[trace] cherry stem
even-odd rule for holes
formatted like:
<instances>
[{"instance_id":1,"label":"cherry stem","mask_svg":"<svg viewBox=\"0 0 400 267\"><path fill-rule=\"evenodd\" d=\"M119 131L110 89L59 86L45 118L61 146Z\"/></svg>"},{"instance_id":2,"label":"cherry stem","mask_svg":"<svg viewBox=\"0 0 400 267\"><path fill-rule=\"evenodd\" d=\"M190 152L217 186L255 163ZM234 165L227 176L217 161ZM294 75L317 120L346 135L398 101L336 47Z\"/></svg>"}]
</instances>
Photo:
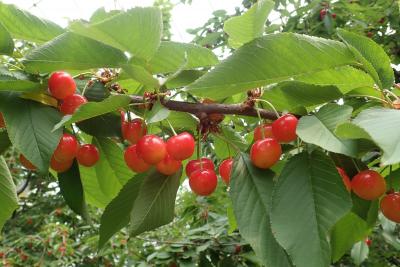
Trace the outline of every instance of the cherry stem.
<instances>
[{"instance_id":1,"label":"cherry stem","mask_svg":"<svg viewBox=\"0 0 400 267\"><path fill-rule=\"evenodd\" d=\"M259 124L260 126L262 139L265 139L265 135L264 130L262 123L262 119L260 113L260 109L258 108L256 108L257 113L259 120ZM259 103L257 104L262 104L260 103Z\"/></svg>"},{"instance_id":2,"label":"cherry stem","mask_svg":"<svg viewBox=\"0 0 400 267\"><path fill-rule=\"evenodd\" d=\"M358 165L354 159L352 157L351 159L354 165L358 172L360 172L360 169Z\"/></svg>"},{"instance_id":3,"label":"cherry stem","mask_svg":"<svg viewBox=\"0 0 400 267\"><path fill-rule=\"evenodd\" d=\"M75 124L72 124L71 126L72 132L75 137L77 140L79 144L80 145L81 145L81 141L78 135L77 134L77 133L74 127L75 127Z\"/></svg>"},{"instance_id":4,"label":"cherry stem","mask_svg":"<svg viewBox=\"0 0 400 267\"><path fill-rule=\"evenodd\" d=\"M386 104L390 104L389 102L385 100L378 97L371 96L367 95L351 95L354 97L363 97L372 99L377 100Z\"/></svg>"},{"instance_id":5,"label":"cherry stem","mask_svg":"<svg viewBox=\"0 0 400 267\"><path fill-rule=\"evenodd\" d=\"M270 106L276 115L277 118L280 118L280 116L278 112L274 106L273 104L268 101L264 99L255 99L255 101L260 102L264 102Z\"/></svg>"},{"instance_id":6,"label":"cherry stem","mask_svg":"<svg viewBox=\"0 0 400 267\"><path fill-rule=\"evenodd\" d=\"M166 119L166 120L168 124L171 129L172 133L173 131L174 136L177 136L177 134L172 125L168 119Z\"/></svg>"},{"instance_id":7,"label":"cherry stem","mask_svg":"<svg viewBox=\"0 0 400 267\"><path fill-rule=\"evenodd\" d=\"M198 131L198 135L197 146L198 144L197 151L197 159L200 160L200 169L204 168L203 167L202 160L200 159L201 151L201 132L202 128L200 124Z\"/></svg>"},{"instance_id":8,"label":"cherry stem","mask_svg":"<svg viewBox=\"0 0 400 267\"><path fill-rule=\"evenodd\" d=\"M71 77L74 79L79 78L79 77L87 75L93 75L93 73L91 72L82 72L84 73L80 73L74 76Z\"/></svg>"},{"instance_id":9,"label":"cherry stem","mask_svg":"<svg viewBox=\"0 0 400 267\"><path fill-rule=\"evenodd\" d=\"M400 98L399 97L391 91L386 89L383 91L389 94L395 98L396 100Z\"/></svg>"},{"instance_id":10,"label":"cherry stem","mask_svg":"<svg viewBox=\"0 0 400 267\"><path fill-rule=\"evenodd\" d=\"M233 157L231 155L230 144L227 142L226 141L228 152L229 158Z\"/></svg>"},{"instance_id":11,"label":"cherry stem","mask_svg":"<svg viewBox=\"0 0 400 267\"><path fill-rule=\"evenodd\" d=\"M389 168L389 186L390 190L391 190L395 189L393 187L393 178L391 174L392 174L392 165L390 165Z\"/></svg>"}]
</instances>

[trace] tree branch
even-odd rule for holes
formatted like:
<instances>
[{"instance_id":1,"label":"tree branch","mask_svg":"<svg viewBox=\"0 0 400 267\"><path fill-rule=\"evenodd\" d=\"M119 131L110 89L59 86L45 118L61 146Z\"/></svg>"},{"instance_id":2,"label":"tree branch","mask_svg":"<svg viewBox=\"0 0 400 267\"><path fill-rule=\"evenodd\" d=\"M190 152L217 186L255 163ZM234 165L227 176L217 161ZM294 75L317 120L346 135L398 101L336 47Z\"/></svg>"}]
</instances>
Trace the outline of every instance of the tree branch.
<instances>
[{"instance_id":1,"label":"tree branch","mask_svg":"<svg viewBox=\"0 0 400 267\"><path fill-rule=\"evenodd\" d=\"M200 117L202 113L211 114L215 113L224 114L240 115L245 116L258 117L257 112L255 108L244 104L226 104L212 103L208 104L187 102L171 100L161 100L161 104L168 109L171 110L190 113ZM262 118L267 119L273 120L277 119L276 114L270 110L260 109L260 114ZM131 95L132 103L144 103L143 96Z\"/></svg>"}]
</instances>

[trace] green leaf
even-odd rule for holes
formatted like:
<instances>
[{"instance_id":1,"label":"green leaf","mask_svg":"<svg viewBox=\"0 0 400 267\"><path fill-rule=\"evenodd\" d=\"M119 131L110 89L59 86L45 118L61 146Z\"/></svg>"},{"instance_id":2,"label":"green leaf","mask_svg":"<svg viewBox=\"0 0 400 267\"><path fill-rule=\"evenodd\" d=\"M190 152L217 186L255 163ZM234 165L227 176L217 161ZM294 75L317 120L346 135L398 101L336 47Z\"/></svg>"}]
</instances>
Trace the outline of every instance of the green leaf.
<instances>
[{"instance_id":1,"label":"green leaf","mask_svg":"<svg viewBox=\"0 0 400 267\"><path fill-rule=\"evenodd\" d=\"M146 231L155 229L160 226L167 224L173 220L176 194L180 183L180 178L182 174L182 169L173 175L167 176L160 174L153 169L148 172L143 182L138 195L133 206L130 216L130 232L131 236L135 236Z\"/></svg>"},{"instance_id":2,"label":"green leaf","mask_svg":"<svg viewBox=\"0 0 400 267\"><path fill-rule=\"evenodd\" d=\"M196 118L190 114L185 112L181 112L171 111L169 116L168 118L171 123L176 131L184 131L182 130L192 131L192 133L196 129L198 122Z\"/></svg>"},{"instance_id":3,"label":"green leaf","mask_svg":"<svg viewBox=\"0 0 400 267\"><path fill-rule=\"evenodd\" d=\"M237 153L237 149L230 144L232 144L238 148L242 151L246 151L250 144L246 141L242 135L229 126L221 126L220 128L221 132L214 137L215 154L220 158L227 158L230 156L234 157ZM227 140L230 143L228 148ZM218 136L223 136L221 137Z\"/></svg>"},{"instance_id":4,"label":"green leaf","mask_svg":"<svg viewBox=\"0 0 400 267\"><path fill-rule=\"evenodd\" d=\"M67 32L35 49L26 56L23 62L26 67L26 70L32 72L49 72L62 69L69 70L85 70L93 68L119 67L127 62L127 58L122 51L86 37L73 33Z\"/></svg>"},{"instance_id":5,"label":"green leaf","mask_svg":"<svg viewBox=\"0 0 400 267\"><path fill-rule=\"evenodd\" d=\"M258 37L261 37L264 33L265 24L268 16L274 6L274 2L267 0L262 0L257 2L247 11L240 16L231 18L224 23L224 30L229 36L228 41L231 47L236 48L240 47L244 44L249 42Z\"/></svg>"},{"instance_id":6,"label":"green leaf","mask_svg":"<svg viewBox=\"0 0 400 267\"><path fill-rule=\"evenodd\" d=\"M350 106L333 104L328 104L324 106L314 115L302 117L299 121L297 128L297 134L305 142L317 145L329 151L355 157L357 150L357 146L355 142L351 140L343 140L337 137L334 133L337 125L348 121L351 117L352 109Z\"/></svg>"},{"instance_id":7,"label":"green leaf","mask_svg":"<svg viewBox=\"0 0 400 267\"><path fill-rule=\"evenodd\" d=\"M108 205L104 211L101 218L100 230L99 249L101 249L112 236L128 224L130 219L130 213L141 188L143 181L147 175L146 173L142 173L137 175L126 183L119 193Z\"/></svg>"},{"instance_id":8,"label":"green leaf","mask_svg":"<svg viewBox=\"0 0 400 267\"><path fill-rule=\"evenodd\" d=\"M183 87L193 82L203 75L204 75L204 71L194 70L185 70L187 71L183 71L177 76L167 82L166 85L170 89Z\"/></svg>"},{"instance_id":9,"label":"green leaf","mask_svg":"<svg viewBox=\"0 0 400 267\"><path fill-rule=\"evenodd\" d=\"M170 113L170 110L166 108L158 101L153 106L151 110L148 114L147 116L146 123L150 124L153 123L159 122L164 120L167 119Z\"/></svg>"},{"instance_id":10,"label":"green leaf","mask_svg":"<svg viewBox=\"0 0 400 267\"><path fill-rule=\"evenodd\" d=\"M337 126L335 130L335 133L337 137L345 139L371 139L367 132L366 132L361 128L354 124L350 122L346 122Z\"/></svg>"},{"instance_id":11,"label":"green leaf","mask_svg":"<svg viewBox=\"0 0 400 267\"><path fill-rule=\"evenodd\" d=\"M110 113L91 118L77 123L79 129L88 134L93 136L100 137L121 137L121 119L120 115Z\"/></svg>"},{"instance_id":12,"label":"green leaf","mask_svg":"<svg viewBox=\"0 0 400 267\"><path fill-rule=\"evenodd\" d=\"M0 155L0 200L1 204L0 215L0 234L2 228L4 224L11 216L14 211L18 206L18 200L15 186L10 172L4 158Z\"/></svg>"},{"instance_id":13,"label":"green leaf","mask_svg":"<svg viewBox=\"0 0 400 267\"><path fill-rule=\"evenodd\" d=\"M273 34L262 37L242 46L232 55L188 87L188 91L195 95L206 96L212 98L223 98L228 95L232 95L258 87L297 77L301 75L310 74L324 70L355 63L354 57L350 50L342 43L336 41L290 33L283 33L279 34Z\"/></svg>"},{"instance_id":14,"label":"green leaf","mask_svg":"<svg viewBox=\"0 0 400 267\"><path fill-rule=\"evenodd\" d=\"M0 130L0 154L2 154L11 146L11 142L8 136L8 134L6 130Z\"/></svg>"},{"instance_id":15,"label":"green leaf","mask_svg":"<svg viewBox=\"0 0 400 267\"><path fill-rule=\"evenodd\" d=\"M272 230L277 240L289 254L295 266L302 267L314 267L329 266L331 258L331 250L328 238L330 230L340 218L350 211L352 205L350 195L345 188L341 178L337 171L333 161L323 153L315 149L310 155L306 152L297 155L290 159L282 171L273 192L271 216Z\"/></svg>"},{"instance_id":16,"label":"green leaf","mask_svg":"<svg viewBox=\"0 0 400 267\"><path fill-rule=\"evenodd\" d=\"M275 236L271 230L269 213L271 208L271 197L272 193L274 173L269 170L262 170L255 167L251 163L248 155L244 153L240 153L235 159L233 166L230 185L231 186L230 195L233 205L234 212L240 233L246 241L250 243L256 254L264 265L277 267L286 266L292 266L284 250L277 242L274 237Z\"/></svg>"},{"instance_id":17,"label":"green leaf","mask_svg":"<svg viewBox=\"0 0 400 267\"><path fill-rule=\"evenodd\" d=\"M360 241L354 245L351 251L351 256L356 266L360 266L362 262L364 262L368 257L369 252L369 248L368 246L364 241Z\"/></svg>"},{"instance_id":18,"label":"green leaf","mask_svg":"<svg viewBox=\"0 0 400 267\"><path fill-rule=\"evenodd\" d=\"M108 45L116 48L120 50L129 52L132 56L142 58L146 60L151 58L157 50L159 46L162 32L162 22L161 13L158 8L150 7L143 8L137 7L117 14L101 21L94 23L86 23L82 21L77 21L71 24L69 29L77 33L101 42Z\"/></svg>"},{"instance_id":19,"label":"green leaf","mask_svg":"<svg viewBox=\"0 0 400 267\"><path fill-rule=\"evenodd\" d=\"M376 43L371 39L342 29L338 29L338 34L341 39L349 45L354 48L359 52L355 55L359 57L360 55L372 65L380 79L377 82L381 89L389 89L393 85L394 79L394 74L392 68L390 64L391 62L389 57L381 46Z\"/></svg>"},{"instance_id":20,"label":"green leaf","mask_svg":"<svg viewBox=\"0 0 400 267\"><path fill-rule=\"evenodd\" d=\"M13 53L14 47L14 43L12 38L10 34L0 21L0 54L5 55L12 55Z\"/></svg>"},{"instance_id":21,"label":"green leaf","mask_svg":"<svg viewBox=\"0 0 400 267\"><path fill-rule=\"evenodd\" d=\"M21 39L41 43L50 40L64 32L64 30L59 26L57 24L47 20L39 18L26 11L19 9L15 5L11 5L0 3L0 21L14 39Z\"/></svg>"},{"instance_id":22,"label":"green leaf","mask_svg":"<svg viewBox=\"0 0 400 267\"><path fill-rule=\"evenodd\" d=\"M227 212L227 216L229 225L228 234L231 234L238 228L236 219L234 213L233 207L231 202L228 202Z\"/></svg>"},{"instance_id":23,"label":"green leaf","mask_svg":"<svg viewBox=\"0 0 400 267\"><path fill-rule=\"evenodd\" d=\"M159 81L155 78L143 67L139 65L135 64L131 63L133 64L126 64L122 66L124 71L128 76L144 85L145 85L151 88L159 88L160 86Z\"/></svg>"},{"instance_id":24,"label":"green leaf","mask_svg":"<svg viewBox=\"0 0 400 267\"><path fill-rule=\"evenodd\" d=\"M94 167L96 171L96 176L101 190L103 194L107 196L109 199L113 199L124 185L134 174L126 165L124 159L124 154L121 148L113 141L107 138L93 138L93 144L99 149L100 155L100 159Z\"/></svg>"},{"instance_id":25,"label":"green leaf","mask_svg":"<svg viewBox=\"0 0 400 267\"><path fill-rule=\"evenodd\" d=\"M400 162L400 132L398 129L398 125L400 125L400 110L390 109L378 108L371 108L363 111L354 119L353 123L366 132L371 138L383 151L381 162L384 165L390 165Z\"/></svg>"},{"instance_id":26,"label":"green leaf","mask_svg":"<svg viewBox=\"0 0 400 267\"><path fill-rule=\"evenodd\" d=\"M339 260L346 252L350 250L355 243L362 240L367 236L369 232L369 228L366 222L354 213L350 212L345 216L337 222L333 229L331 234L332 256L332 261L335 262Z\"/></svg>"},{"instance_id":27,"label":"green leaf","mask_svg":"<svg viewBox=\"0 0 400 267\"><path fill-rule=\"evenodd\" d=\"M104 194L101 189L98 181L96 172L95 168L91 167L86 167L79 165L80 176L87 204L89 204L99 208L105 208L112 199L111 197Z\"/></svg>"},{"instance_id":28,"label":"green leaf","mask_svg":"<svg viewBox=\"0 0 400 267\"><path fill-rule=\"evenodd\" d=\"M58 129L70 125L75 122L79 122L88 119L108 113L115 111L120 108L128 106L132 99L127 95L113 95L104 100L100 102L88 102L80 107L75 111L73 115L64 116L62 120L54 126L54 129Z\"/></svg>"},{"instance_id":29,"label":"green leaf","mask_svg":"<svg viewBox=\"0 0 400 267\"><path fill-rule=\"evenodd\" d=\"M218 63L218 60L211 50L194 44L189 44L166 41L162 42L158 50L151 60L148 63L148 68L154 73L167 73L177 71L182 65L185 60L185 52L187 56L187 63L183 69L186 70L202 67L209 67L214 65Z\"/></svg>"},{"instance_id":30,"label":"green leaf","mask_svg":"<svg viewBox=\"0 0 400 267\"><path fill-rule=\"evenodd\" d=\"M61 117L59 113L56 109L28 100L22 99L14 94L2 94L0 98L0 108L2 111L6 122L9 138L18 151L23 154L26 158L36 166L41 173L47 173L51 157L58 144L62 134L62 128L53 132L51 131L55 124L59 121Z\"/></svg>"},{"instance_id":31,"label":"green leaf","mask_svg":"<svg viewBox=\"0 0 400 267\"><path fill-rule=\"evenodd\" d=\"M24 92L29 92L38 90L42 89L43 86L41 84L31 81L23 72L15 71L12 72L6 69L1 67L0 70L0 91Z\"/></svg>"},{"instance_id":32,"label":"green leaf","mask_svg":"<svg viewBox=\"0 0 400 267\"><path fill-rule=\"evenodd\" d=\"M83 188L80 176L78 164L75 160L71 168L65 172L58 174L58 179L59 183L60 191L66 202L69 207L76 213L83 216L84 218L88 219L87 209L85 201Z\"/></svg>"}]
</instances>

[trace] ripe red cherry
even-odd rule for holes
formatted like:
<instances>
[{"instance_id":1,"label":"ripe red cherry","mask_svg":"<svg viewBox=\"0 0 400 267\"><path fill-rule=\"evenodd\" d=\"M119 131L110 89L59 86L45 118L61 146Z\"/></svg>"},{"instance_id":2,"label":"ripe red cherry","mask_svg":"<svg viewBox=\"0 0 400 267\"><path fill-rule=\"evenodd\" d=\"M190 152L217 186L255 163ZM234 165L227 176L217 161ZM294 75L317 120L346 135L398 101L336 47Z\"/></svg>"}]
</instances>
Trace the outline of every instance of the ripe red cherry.
<instances>
[{"instance_id":1,"label":"ripe red cherry","mask_svg":"<svg viewBox=\"0 0 400 267\"><path fill-rule=\"evenodd\" d=\"M142 159L142 157L141 159L137 153L137 145L131 145L125 150L124 157L126 163L129 168L133 171L137 173L147 172L146 171L152 166L148 164Z\"/></svg>"},{"instance_id":2,"label":"ripe red cherry","mask_svg":"<svg viewBox=\"0 0 400 267\"><path fill-rule=\"evenodd\" d=\"M325 9L321 9L320 12L320 19L323 20L327 13L327 10Z\"/></svg>"},{"instance_id":3,"label":"ripe red cherry","mask_svg":"<svg viewBox=\"0 0 400 267\"><path fill-rule=\"evenodd\" d=\"M337 167L336 166L337 170L342 178L344 184L348 192L351 192L351 182L348 176L344 170L341 168Z\"/></svg>"},{"instance_id":4,"label":"ripe red cherry","mask_svg":"<svg viewBox=\"0 0 400 267\"><path fill-rule=\"evenodd\" d=\"M192 135L186 132L184 132L170 138L169 138L166 144L168 153L175 159L178 160L184 160L190 158L194 152L195 148L195 141Z\"/></svg>"},{"instance_id":5,"label":"ripe red cherry","mask_svg":"<svg viewBox=\"0 0 400 267\"><path fill-rule=\"evenodd\" d=\"M142 119L137 118L129 122L122 121L122 135L124 139L129 141L131 144L135 144L147 133L147 129L145 124Z\"/></svg>"},{"instance_id":6,"label":"ripe red cherry","mask_svg":"<svg viewBox=\"0 0 400 267\"><path fill-rule=\"evenodd\" d=\"M380 208L385 217L390 220L397 223L400 223L400 192L397 192L388 194L384 197L383 197L380 203Z\"/></svg>"},{"instance_id":7,"label":"ripe red cherry","mask_svg":"<svg viewBox=\"0 0 400 267\"><path fill-rule=\"evenodd\" d=\"M165 175L171 175L177 172L181 168L182 164L180 160L175 160L171 155L167 154L165 158L156 165L157 171Z\"/></svg>"},{"instance_id":8,"label":"ripe red cherry","mask_svg":"<svg viewBox=\"0 0 400 267\"><path fill-rule=\"evenodd\" d=\"M275 138L280 142L291 142L297 139L296 128L298 123L298 119L294 116L290 114L287 114L279 118L272 123L272 131L274 138Z\"/></svg>"},{"instance_id":9,"label":"ripe red cherry","mask_svg":"<svg viewBox=\"0 0 400 267\"><path fill-rule=\"evenodd\" d=\"M279 143L275 139L271 138L265 138L267 139L260 140L254 143L251 148L250 153L250 157L252 162L256 167L265 169L269 168L275 164L279 160L282 153L281 147Z\"/></svg>"},{"instance_id":10,"label":"ripe red cherry","mask_svg":"<svg viewBox=\"0 0 400 267\"><path fill-rule=\"evenodd\" d=\"M332 13L332 18L335 19L336 19L337 16L336 13Z\"/></svg>"},{"instance_id":11,"label":"ripe red cherry","mask_svg":"<svg viewBox=\"0 0 400 267\"><path fill-rule=\"evenodd\" d=\"M74 113L78 107L79 108L82 105L86 103L88 103L87 102L86 98L78 94L73 94L73 95L66 97L62 102L59 108L62 114L63 113L65 115L69 115Z\"/></svg>"},{"instance_id":12,"label":"ripe red cherry","mask_svg":"<svg viewBox=\"0 0 400 267\"><path fill-rule=\"evenodd\" d=\"M53 155L50 162L50 168L59 173L61 173L67 171L72 166L73 162L73 160L62 161L58 161Z\"/></svg>"},{"instance_id":13,"label":"ripe red cherry","mask_svg":"<svg viewBox=\"0 0 400 267\"><path fill-rule=\"evenodd\" d=\"M380 174L375 171L371 170L364 170L355 175L351 181L351 187L354 193L361 198L367 200L374 200L379 198L385 193L386 189L386 182L384 178Z\"/></svg>"},{"instance_id":14,"label":"ripe red cherry","mask_svg":"<svg viewBox=\"0 0 400 267\"><path fill-rule=\"evenodd\" d=\"M152 165L156 164L162 160L163 160L167 153L166 146L165 142L159 137L155 135L145 135L138 141L137 146L137 152L140 157L148 164Z\"/></svg>"},{"instance_id":15,"label":"ripe red cherry","mask_svg":"<svg viewBox=\"0 0 400 267\"><path fill-rule=\"evenodd\" d=\"M203 196L207 196L214 192L216 188L217 184L217 177L214 171L213 170L205 169L198 169L191 174L189 178L189 184L191 188L192 191L198 195Z\"/></svg>"},{"instance_id":16,"label":"ripe red cherry","mask_svg":"<svg viewBox=\"0 0 400 267\"><path fill-rule=\"evenodd\" d=\"M36 170L36 167L27 159L26 158L23 154L20 154L19 158L20 162L26 169L34 171Z\"/></svg>"},{"instance_id":17,"label":"ripe red cherry","mask_svg":"<svg viewBox=\"0 0 400 267\"><path fill-rule=\"evenodd\" d=\"M76 87L75 81L73 80L72 76L65 72L54 72L50 77L48 81L48 87L51 94L51 95L57 99L62 100L69 96L73 95L75 93Z\"/></svg>"},{"instance_id":18,"label":"ripe red cherry","mask_svg":"<svg viewBox=\"0 0 400 267\"><path fill-rule=\"evenodd\" d=\"M371 246L372 242L373 241L369 238L367 238L365 239L365 243L367 246Z\"/></svg>"},{"instance_id":19,"label":"ripe red cherry","mask_svg":"<svg viewBox=\"0 0 400 267\"><path fill-rule=\"evenodd\" d=\"M254 141L257 141L263 139L262 131L263 133L264 131L264 138L273 138L272 127L272 125L270 124L262 124L264 125L257 126L254 131Z\"/></svg>"},{"instance_id":20,"label":"ripe red cherry","mask_svg":"<svg viewBox=\"0 0 400 267\"><path fill-rule=\"evenodd\" d=\"M187 163L187 164L185 169L187 177L191 177L189 176L195 171L201 168L201 165L203 169L208 169L214 171L215 167L213 161L207 158L200 158L202 159L192 160Z\"/></svg>"},{"instance_id":21,"label":"ripe red cherry","mask_svg":"<svg viewBox=\"0 0 400 267\"><path fill-rule=\"evenodd\" d=\"M231 174L232 167L233 163L233 159L226 159L220 164L219 169L219 173L221 177L225 183L225 184L229 185Z\"/></svg>"},{"instance_id":22,"label":"ripe red cherry","mask_svg":"<svg viewBox=\"0 0 400 267\"><path fill-rule=\"evenodd\" d=\"M5 123L4 118L2 113L0 113L0 129L3 128L5 128Z\"/></svg>"},{"instance_id":23,"label":"ripe red cherry","mask_svg":"<svg viewBox=\"0 0 400 267\"><path fill-rule=\"evenodd\" d=\"M79 164L88 167L94 166L98 161L100 157L99 151L98 150L96 146L91 144L86 144L81 146L80 146L77 153L77 159Z\"/></svg>"},{"instance_id":24,"label":"ripe red cherry","mask_svg":"<svg viewBox=\"0 0 400 267\"><path fill-rule=\"evenodd\" d=\"M55 151L54 152L54 157L60 162L66 161L70 161L74 158L76 157L79 147L78 141L77 141L75 137L69 134L63 134L63 135Z\"/></svg>"}]
</instances>

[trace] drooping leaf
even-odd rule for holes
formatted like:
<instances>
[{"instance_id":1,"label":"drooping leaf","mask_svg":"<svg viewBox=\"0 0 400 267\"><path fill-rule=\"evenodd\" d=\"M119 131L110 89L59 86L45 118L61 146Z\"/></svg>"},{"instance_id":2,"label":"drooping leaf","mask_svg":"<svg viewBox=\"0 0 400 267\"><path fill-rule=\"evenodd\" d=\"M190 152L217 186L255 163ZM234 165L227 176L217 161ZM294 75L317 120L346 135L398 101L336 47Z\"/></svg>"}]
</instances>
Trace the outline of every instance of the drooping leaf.
<instances>
[{"instance_id":1,"label":"drooping leaf","mask_svg":"<svg viewBox=\"0 0 400 267\"><path fill-rule=\"evenodd\" d=\"M75 111L73 115L64 116L62 120L54 126L54 129L58 129L71 124L75 122L78 122L95 117L108 113L115 111L119 108L127 107L132 99L127 95L113 95L104 100L100 102L88 102L80 107Z\"/></svg>"},{"instance_id":2,"label":"drooping leaf","mask_svg":"<svg viewBox=\"0 0 400 267\"><path fill-rule=\"evenodd\" d=\"M158 80L151 75L145 68L137 64L126 64L122 66L125 73L131 78L137 81L146 86L150 87L151 89L158 88L159 88L160 85Z\"/></svg>"},{"instance_id":3,"label":"drooping leaf","mask_svg":"<svg viewBox=\"0 0 400 267\"><path fill-rule=\"evenodd\" d=\"M162 22L161 13L159 9L152 7L148 7L144 8L140 7L136 7L109 17L103 20L92 23L86 23L81 21L77 21L71 24L69 28L74 32L80 34L121 50L129 52L132 56L142 58L147 60L151 58L157 50L160 44L162 29Z\"/></svg>"},{"instance_id":4,"label":"drooping leaf","mask_svg":"<svg viewBox=\"0 0 400 267\"><path fill-rule=\"evenodd\" d=\"M256 254L264 265L277 267L286 266L292 266L284 250L277 242L271 229L269 213L271 208L271 197L272 193L274 173L269 170L262 170L253 166L247 154L241 152L236 158L233 164L230 186L231 186L230 195L233 205L234 212L239 230L244 239L249 242Z\"/></svg>"},{"instance_id":5,"label":"drooping leaf","mask_svg":"<svg viewBox=\"0 0 400 267\"><path fill-rule=\"evenodd\" d=\"M0 154L2 154L11 146L11 142L9 138L6 130L1 131L0 129Z\"/></svg>"},{"instance_id":6,"label":"drooping leaf","mask_svg":"<svg viewBox=\"0 0 400 267\"><path fill-rule=\"evenodd\" d=\"M4 224L11 216L14 211L18 206L18 200L15 186L10 172L4 158L0 155L0 200L1 204L0 215L0 233Z\"/></svg>"},{"instance_id":7,"label":"drooping leaf","mask_svg":"<svg viewBox=\"0 0 400 267\"><path fill-rule=\"evenodd\" d=\"M171 88L170 89L183 87L193 82L203 75L204 75L205 72L204 71L194 70L185 70L187 71L182 71L179 75L170 80L166 83L167 88Z\"/></svg>"},{"instance_id":8,"label":"drooping leaf","mask_svg":"<svg viewBox=\"0 0 400 267\"><path fill-rule=\"evenodd\" d=\"M71 32L67 32L48 42L30 52L25 58L24 63L27 71L34 72L49 72L62 69L67 70L85 70L93 68L114 67L119 67L127 62L127 58L122 51L89 38Z\"/></svg>"},{"instance_id":9,"label":"drooping leaf","mask_svg":"<svg viewBox=\"0 0 400 267\"><path fill-rule=\"evenodd\" d=\"M159 122L164 120L167 119L170 113L170 110L166 108L158 101L153 106L150 112L148 113L146 121L149 124Z\"/></svg>"},{"instance_id":10,"label":"drooping leaf","mask_svg":"<svg viewBox=\"0 0 400 267\"><path fill-rule=\"evenodd\" d=\"M84 191L86 203L99 208L105 208L112 199L111 197L104 194L101 189L98 180L95 168L91 167L85 167L79 164L79 170L82 184Z\"/></svg>"},{"instance_id":11,"label":"drooping leaf","mask_svg":"<svg viewBox=\"0 0 400 267\"><path fill-rule=\"evenodd\" d=\"M300 119L297 128L297 134L303 141L317 145L329 151L344 154L350 156L355 156L357 151L357 144L352 140L343 140L337 137L334 133L337 125L349 121L351 117L352 109L350 106L333 104L328 104L324 106L314 115L307 116Z\"/></svg>"},{"instance_id":12,"label":"drooping leaf","mask_svg":"<svg viewBox=\"0 0 400 267\"><path fill-rule=\"evenodd\" d=\"M22 99L14 94L2 94L0 98L0 108L3 113L7 127L9 137L12 143L17 149L21 153L38 168L41 173L47 173L51 157L58 144L62 134L62 128L52 132L54 125L59 121L61 117L58 111L53 108L28 100Z\"/></svg>"},{"instance_id":13,"label":"drooping leaf","mask_svg":"<svg viewBox=\"0 0 400 267\"><path fill-rule=\"evenodd\" d=\"M18 39L22 39L40 43L50 40L63 33L64 31L61 27L57 25L57 24L47 20L39 18L26 11L20 9L13 5L5 4L0 2L0 21L12 36L13 38Z\"/></svg>"},{"instance_id":14,"label":"drooping leaf","mask_svg":"<svg viewBox=\"0 0 400 267\"><path fill-rule=\"evenodd\" d=\"M14 43L12 38L10 34L0 21L0 54L5 55L12 55L14 48Z\"/></svg>"},{"instance_id":15,"label":"drooping leaf","mask_svg":"<svg viewBox=\"0 0 400 267\"><path fill-rule=\"evenodd\" d=\"M16 71L12 72L4 68L0 68L0 91L24 92L27 92L39 90L42 88L42 85L38 83L31 81L24 73Z\"/></svg>"},{"instance_id":16,"label":"drooping leaf","mask_svg":"<svg viewBox=\"0 0 400 267\"><path fill-rule=\"evenodd\" d=\"M163 41L158 50L153 57L147 64L149 69L154 73L167 73L177 71L185 60L185 53L187 56L187 63L183 69L188 70L197 68L202 67L209 67L214 65L218 63L218 60L211 50L194 44L190 44L180 43L168 41Z\"/></svg>"},{"instance_id":17,"label":"drooping leaf","mask_svg":"<svg viewBox=\"0 0 400 267\"><path fill-rule=\"evenodd\" d=\"M392 68L390 64L391 62L389 57L381 46L380 46L371 39L342 29L338 29L338 33L339 37L343 40L349 45L356 49L357 53L356 54L357 57L361 56L371 64L375 70L379 78L376 84L380 85L381 89L389 89L393 85L394 79L394 74Z\"/></svg>"},{"instance_id":18,"label":"drooping leaf","mask_svg":"<svg viewBox=\"0 0 400 267\"><path fill-rule=\"evenodd\" d=\"M189 92L196 95L205 96L212 98L221 98L258 87L285 80L302 75L351 64L355 62L354 56L348 48L342 43L335 41L290 33L283 33L268 35L254 40L238 49L235 53L188 87Z\"/></svg>"},{"instance_id":19,"label":"drooping leaf","mask_svg":"<svg viewBox=\"0 0 400 267\"><path fill-rule=\"evenodd\" d=\"M268 16L274 6L274 2L269 0L262 0L257 2L247 11L240 16L231 18L224 23L224 30L229 36L228 42L231 47L237 48L246 43L258 37L261 37L264 33L265 24Z\"/></svg>"},{"instance_id":20,"label":"drooping leaf","mask_svg":"<svg viewBox=\"0 0 400 267\"><path fill-rule=\"evenodd\" d=\"M277 240L289 254L295 266L302 267L314 267L329 266L331 258L331 250L328 237L330 231L337 221L350 211L352 205L350 195L345 188L341 178L332 160L322 152L315 150L310 154L304 152L295 156L288 161L281 173L273 192L271 216L272 230Z\"/></svg>"},{"instance_id":21,"label":"drooping leaf","mask_svg":"<svg viewBox=\"0 0 400 267\"><path fill-rule=\"evenodd\" d=\"M182 167L178 172L170 176L166 176L159 173L153 169L147 172L137 197L130 215L130 232L131 236L135 236L146 231L151 230L168 223L173 220L174 216L175 199L180 182L180 178L182 174Z\"/></svg>"}]
</instances>

